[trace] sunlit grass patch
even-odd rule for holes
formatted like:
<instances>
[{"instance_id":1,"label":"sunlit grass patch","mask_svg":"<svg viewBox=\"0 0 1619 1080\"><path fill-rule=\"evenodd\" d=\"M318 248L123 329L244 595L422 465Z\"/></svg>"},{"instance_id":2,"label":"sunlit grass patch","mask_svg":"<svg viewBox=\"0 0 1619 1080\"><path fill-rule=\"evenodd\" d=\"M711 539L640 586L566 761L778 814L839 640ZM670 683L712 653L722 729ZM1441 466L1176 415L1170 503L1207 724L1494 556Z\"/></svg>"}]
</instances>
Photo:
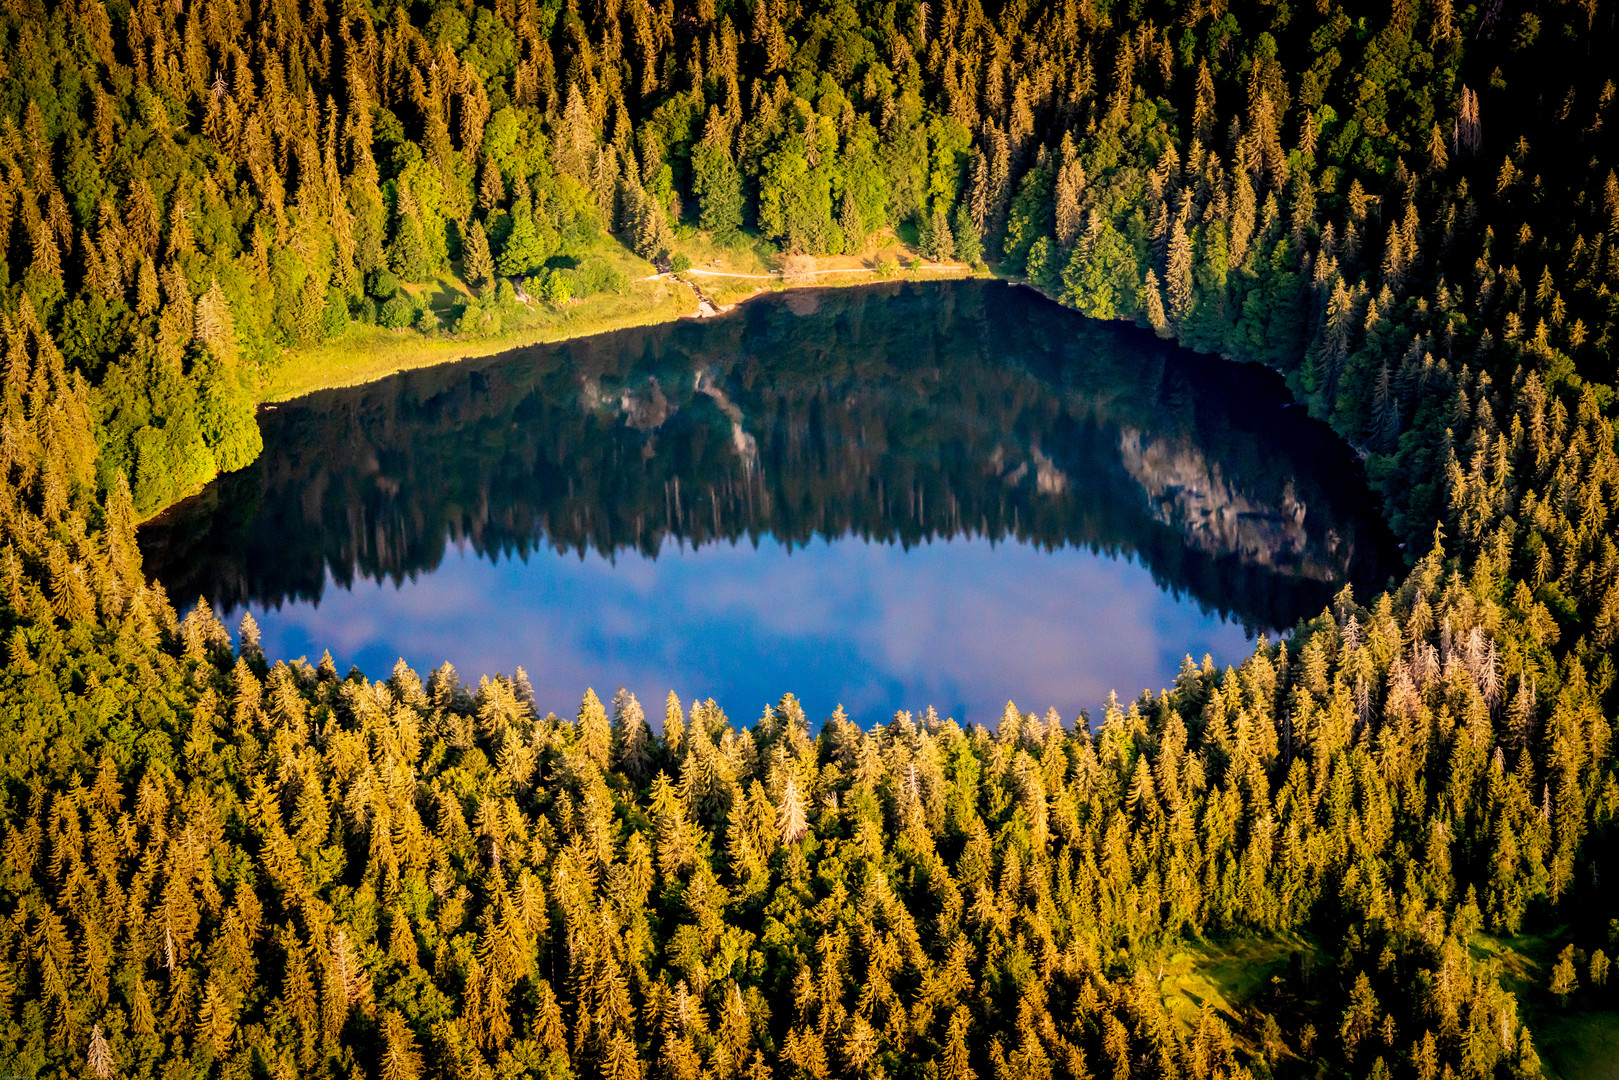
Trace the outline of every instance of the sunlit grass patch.
<instances>
[{"instance_id":1,"label":"sunlit grass patch","mask_svg":"<svg viewBox=\"0 0 1619 1080\"><path fill-rule=\"evenodd\" d=\"M740 232L730 243L720 243L710 234L701 230L683 229L677 234L673 249L677 253L686 255L697 268L723 270L735 273L768 274L776 271L778 259L772 247L754 233Z\"/></svg>"},{"instance_id":2,"label":"sunlit grass patch","mask_svg":"<svg viewBox=\"0 0 1619 1080\"><path fill-rule=\"evenodd\" d=\"M520 347L667 321L696 310L690 290L670 281L631 282L622 293L604 293L557 307L541 301L518 305L504 318L500 333L476 337L442 333L428 337L411 329L395 330L360 324L351 325L340 338L322 345L288 353L284 362L272 371L260 397L267 402L285 401L319 390L356 385L397 372L461 359L487 356ZM468 297L446 304L446 312Z\"/></svg>"},{"instance_id":3,"label":"sunlit grass patch","mask_svg":"<svg viewBox=\"0 0 1619 1080\"><path fill-rule=\"evenodd\" d=\"M1316 946L1304 937L1292 933L1270 937L1244 937L1205 942L1172 954L1163 964L1163 977L1159 985L1168 1012L1189 1029L1196 1024L1197 1015L1206 1004L1230 1021L1241 1020L1253 1001L1272 986L1272 980L1285 976L1296 953L1311 961L1320 954Z\"/></svg>"}]
</instances>

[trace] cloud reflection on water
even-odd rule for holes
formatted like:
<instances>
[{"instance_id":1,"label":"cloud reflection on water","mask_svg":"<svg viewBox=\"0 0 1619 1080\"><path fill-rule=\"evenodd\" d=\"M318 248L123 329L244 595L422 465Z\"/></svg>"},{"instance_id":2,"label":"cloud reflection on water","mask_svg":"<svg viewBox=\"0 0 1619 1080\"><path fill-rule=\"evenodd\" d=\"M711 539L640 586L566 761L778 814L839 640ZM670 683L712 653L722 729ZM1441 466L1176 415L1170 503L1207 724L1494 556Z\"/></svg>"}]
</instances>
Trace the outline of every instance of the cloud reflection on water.
<instances>
[{"instance_id":1,"label":"cloud reflection on water","mask_svg":"<svg viewBox=\"0 0 1619 1080\"><path fill-rule=\"evenodd\" d=\"M789 549L768 539L760 544L665 545L658 559L541 550L522 560L487 561L466 550L450 554L436 572L395 585L361 580L351 592L330 581L319 604L254 610L270 655L298 656L330 647L341 669L352 663L377 678L400 656L423 674L447 658L469 680L481 672L528 670L540 708L571 715L587 685L606 698L622 682L660 717L662 700L671 688L685 701L713 696L732 718L748 723L785 691L797 694L814 720L840 704L862 724L886 720L896 708L936 707L942 715L993 725L1009 697L1026 712L1054 706L1070 721L1082 707L1095 711L1113 688L1125 699L1172 676L1184 652L1236 663L1252 648L1242 628L1160 589L1145 567L1071 546L1049 551L1027 544L959 538L909 548L847 538Z\"/></svg>"}]
</instances>

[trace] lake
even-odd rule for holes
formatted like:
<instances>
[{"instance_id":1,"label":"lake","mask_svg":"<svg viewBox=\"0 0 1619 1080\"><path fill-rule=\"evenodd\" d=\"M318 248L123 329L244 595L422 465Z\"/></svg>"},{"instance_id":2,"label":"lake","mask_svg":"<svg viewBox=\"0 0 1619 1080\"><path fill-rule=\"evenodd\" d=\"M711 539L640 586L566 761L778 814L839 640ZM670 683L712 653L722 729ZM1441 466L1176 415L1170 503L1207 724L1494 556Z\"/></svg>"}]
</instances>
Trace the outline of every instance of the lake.
<instances>
[{"instance_id":1,"label":"lake","mask_svg":"<svg viewBox=\"0 0 1619 1080\"><path fill-rule=\"evenodd\" d=\"M1291 400L1274 373L1180 350L1135 327L1086 320L1022 287L967 280L764 294L722 317L627 331L414 372L261 410L264 455L141 529L147 569L183 607L203 597L232 625L250 610L271 658L322 655L382 678L400 657L424 674L448 659L465 679L525 668L541 709L571 715L588 685L606 701L623 684L660 717L665 694L715 701L740 723L791 691L816 721L839 705L868 725L904 709L994 725L1010 699L1026 712L1054 707L1065 717L1172 683L1185 655L1239 664L1255 640L1319 613L1341 587L1380 588L1399 562L1353 453Z\"/></svg>"}]
</instances>

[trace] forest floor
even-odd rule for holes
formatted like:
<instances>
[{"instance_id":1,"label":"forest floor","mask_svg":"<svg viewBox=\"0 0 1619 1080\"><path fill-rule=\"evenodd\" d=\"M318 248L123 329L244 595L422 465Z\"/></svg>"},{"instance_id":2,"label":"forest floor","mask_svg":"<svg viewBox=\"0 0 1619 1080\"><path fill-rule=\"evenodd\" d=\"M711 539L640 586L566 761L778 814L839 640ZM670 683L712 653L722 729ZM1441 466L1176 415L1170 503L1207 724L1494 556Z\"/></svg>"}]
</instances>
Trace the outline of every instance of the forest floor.
<instances>
[{"instance_id":1,"label":"forest floor","mask_svg":"<svg viewBox=\"0 0 1619 1080\"><path fill-rule=\"evenodd\" d=\"M721 312L760 293L786 288L855 286L890 280L974 276L972 268L953 264L923 264L911 271L915 249L889 230L870 239L860 256L783 256L762 240L747 236L724 246L703 233L686 229L678 235L673 249L693 263L685 275L695 288L657 269L614 239L605 237L589 255L606 259L630 280L624 292L604 293L558 305L535 298L519 302L503 316L500 332L475 337L353 323L341 337L318 346L286 351L259 390L262 403L279 403L321 390L355 386L407 370L496 354L519 348L699 315L697 290ZM451 310L473 298L473 290L456 275L448 273L429 283L405 285L406 290L444 318Z\"/></svg>"},{"instance_id":2,"label":"forest floor","mask_svg":"<svg viewBox=\"0 0 1619 1080\"><path fill-rule=\"evenodd\" d=\"M1206 1004L1222 1015L1246 1051L1259 1052L1252 1039L1262 1012L1276 1015L1288 1045L1297 1045L1296 1019L1316 1003L1291 1000L1281 993L1296 958L1307 968L1330 963L1317 944L1305 935L1281 934L1270 937L1244 936L1192 944L1173 954L1164 962L1159 987L1167 1010L1187 1033L1195 1028L1199 1012ZM1547 1080L1619 1080L1619 1013L1582 1008L1579 994L1565 1006L1546 990L1555 956L1549 943L1565 939L1555 933L1548 936L1522 935L1507 940L1479 934L1472 940L1475 960L1494 959L1500 966L1502 984L1517 997L1521 1013L1530 1026Z\"/></svg>"},{"instance_id":3,"label":"forest floor","mask_svg":"<svg viewBox=\"0 0 1619 1080\"><path fill-rule=\"evenodd\" d=\"M1259 1028L1256 1018L1263 1012L1277 1014L1286 1031L1289 1025L1288 1003L1277 999L1277 994L1295 962L1311 968L1326 961L1317 944L1304 935L1280 934L1271 937L1245 936L1197 942L1171 954L1162 964L1159 988L1167 1011L1188 1034L1196 1028L1199 1012L1206 1006L1221 1015L1245 1050L1257 1054L1259 1048L1248 1035ZM1295 1035L1290 1033L1285 1041L1295 1043Z\"/></svg>"},{"instance_id":4,"label":"forest floor","mask_svg":"<svg viewBox=\"0 0 1619 1080\"><path fill-rule=\"evenodd\" d=\"M1564 1080L1619 1080L1619 1013L1582 1009L1578 993L1566 1006L1546 989L1556 959L1550 942L1563 939L1555 933L1543 936L1527 934L1505 939L1480 934L1472 940L1475 959L1493 959L1500 965L1502 984L1517 997L1523 1016L1529 1024L1547 1076Z\"/></svg>"},{"instance_id":5,"label":"forest floor","mask_svg":"<svg viewBox=\"0 0 1619 1080\"><path fill-rule=\"evenodd\" d=\"M1292 1014L1315 1002L1288 1001L1280 992L1296 955L1307 968L1328 962L1317 944L1305 936L1282 934L1272 937L1240 937L1197 943L1171 955L1163 965L1160 990L1168 1012L1189 1032L1195 1027L1199 1011L1208 1004L1224 1017L1248 1052L1260 1050L1244 1035L1257 1029L1256 1017L1267 1011L1277 1016L1288 1043L1296 1043ZM1578 996L1566 1007L1545 989L1554 960L1550 942L1565 939L1555 932L1549 936L1521 935L1507 940L1480 934L1473 939L1473 958L1498 962L1502 984L1516 996L1523 1016L1529 1024L1548 1080L1619 1080L1619 1014L1581 1008Z\"/></svg>"},{"instance_id":6,"label":"forest floor","mask_svg":"<svg viewBox=\"0 0 1619 1080\"><path fill-rule=\"evenodd\" d=\"M1537 1009L1526 1009L1526 1017L1535 1036L1537 1048L1547 1075L1565 1080L1619 1080L1619 1014L1575 1009L1550 1013Z\"/></svg>"}]
</instances>

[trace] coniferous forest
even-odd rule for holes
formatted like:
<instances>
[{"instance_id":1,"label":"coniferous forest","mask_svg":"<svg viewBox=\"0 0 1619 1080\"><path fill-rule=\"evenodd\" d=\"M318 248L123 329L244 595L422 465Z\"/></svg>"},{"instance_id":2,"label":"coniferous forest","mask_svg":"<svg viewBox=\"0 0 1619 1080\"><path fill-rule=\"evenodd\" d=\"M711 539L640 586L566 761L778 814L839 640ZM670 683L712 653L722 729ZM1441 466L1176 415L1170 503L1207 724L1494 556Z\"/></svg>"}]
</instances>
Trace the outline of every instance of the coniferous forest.
<instances>
[{"instance_id":1,"label":"coniferous forest","mask_svg":"<svg viewBox=\"0 0 1619 1080\"><path fill-rule=\"evenodd\" d=\"M1615 1046L1619 776L1613 755L1619 598L1614 346L1619 327L1619 9L1590 0L891 0L336 0L4 0L0 24L0 1072L29 1077L624 1078L1527 1078L1553 1074L1546 1038ZM575 716L538 715L524 673L356 672L263 654L251 618L229 631L204 604L184 618L141 566L135 523L259 454L254 404L278 364L368 323L423 337L488 334L522 291L557 301L625 287L604 244L679 265L682 237L761 239L784 252L833 256L911 228L922 256L991 266L1097 319L1131 319L1191 348L1279 369L1297 398L1356 449L1408 561L1390 590L1349 590L1232 669L1188 661L1163 690L1078 718L1009 710L994 730L903 712L876 729L806 714L790 692L760 717L727 717L715 702L586 694ZM1232 944L1278 961L1242 1002L1172 991L1172 972ZM409 286L452 271L477 291L450 320L422 307Z\"/></svg>"}]
</instances>

